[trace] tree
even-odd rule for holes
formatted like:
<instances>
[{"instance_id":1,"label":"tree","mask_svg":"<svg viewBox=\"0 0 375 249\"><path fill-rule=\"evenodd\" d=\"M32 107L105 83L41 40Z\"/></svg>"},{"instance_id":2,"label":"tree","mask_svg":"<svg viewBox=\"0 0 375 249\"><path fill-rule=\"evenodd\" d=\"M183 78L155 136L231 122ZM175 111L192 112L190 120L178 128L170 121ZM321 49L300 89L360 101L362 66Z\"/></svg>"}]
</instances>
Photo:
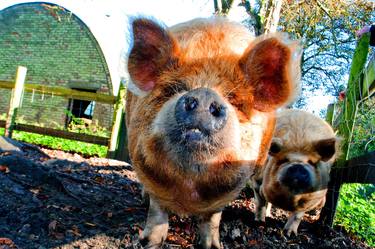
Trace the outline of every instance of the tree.
<instances>
[{"instance_id":1,"label":"tree","mask_svg":"<svg viewBox=\"0 0 375 249\"><path fill-rule=\"evenodd\" d=\"M355 33L358 29L374 20L374 5L368 1L364 0L344 1L316 0L296 1L289 0L283 7L281 11L281 19L279 24L280 30L287 32L295 38L300 39L304 47L301 64L302 72L302 97L315 94L316 90L321 90L326 94L337 96L346 88L347 78L357 39ZM300 99L296 106L300 107L304 105L303 99Z\"/></svg>"},{"instance_id":2,"label":"tree","mask_svg":"<svg viewBox=\"0 0 375 249\"><path fill-rule=\"evenodd\" d=\"M282 5L282 0L269 0L255 1L255 3L252 7L249 0L241 0L239 5L245 8L249 16L247 23L254 31L255 35L259 35L265 33L272 32L276 31L279 20L281 7ZM234 0L214 0L215 15L227 15L234 3Z\"/></svg>"},{"instance_id":3,"label":"tree","mask_svg":"<svg viewBox=\"0 0 375 249\"><path fill-rule=\"evenodd\" d=\"M342 1L320 0L256 0L251 2L247 0L241 0L239 5L245 8L249 16L245 23L253 29L256 35L277 30L288 32L294 39L300 39L304 49L301 62L302 76L302 90L301 97L294 106L297 107L303 107L306 103L306 98L315 95L319 91L328 95L337 96L345 89L349 70L356 42L355 32L364 25L375 21L374 8L374 4L366 0L346 0ZM214 0L215 10L216 14L221 15L226 15L233 6L233 0Z\"/></svg>"}]
</instances>

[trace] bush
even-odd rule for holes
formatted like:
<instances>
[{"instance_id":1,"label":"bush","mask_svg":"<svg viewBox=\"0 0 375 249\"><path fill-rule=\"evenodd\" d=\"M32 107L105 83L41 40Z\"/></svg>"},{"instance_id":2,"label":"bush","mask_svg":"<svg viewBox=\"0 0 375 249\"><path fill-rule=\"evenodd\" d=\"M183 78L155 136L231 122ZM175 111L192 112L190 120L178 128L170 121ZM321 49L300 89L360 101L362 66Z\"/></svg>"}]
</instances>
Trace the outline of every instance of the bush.
<instances>
[{"instance_id":1,"label":"bush","mask_svg":"<svg viewBox=\"0 0 375 249\"><path fill-rule=\"evenodd\" d=\"M342 186L340 193L340 198L337 209L335 224L344 227L349 233L353 234L362 239L366 240L367 244L371 246L375 246L375 185L371 184L346 184Z\"/></svg>"},{"instance_id":2,"label":"bush","mask_svg":"<svg viewBox=\"0 0 375 249\"><path fill-rule=\"evenodd\" d=\"M105 146L93 144L77 141L44 135L37 134L20 131L14 131L12 138L21 141L46 147L53 149L62 150L71 152L75 152L81 154L85 156L94 156L105 157L107 154L107 147ZM0 134L4 134L4 129L0 127Z\"/></svg>"}]
</instances>

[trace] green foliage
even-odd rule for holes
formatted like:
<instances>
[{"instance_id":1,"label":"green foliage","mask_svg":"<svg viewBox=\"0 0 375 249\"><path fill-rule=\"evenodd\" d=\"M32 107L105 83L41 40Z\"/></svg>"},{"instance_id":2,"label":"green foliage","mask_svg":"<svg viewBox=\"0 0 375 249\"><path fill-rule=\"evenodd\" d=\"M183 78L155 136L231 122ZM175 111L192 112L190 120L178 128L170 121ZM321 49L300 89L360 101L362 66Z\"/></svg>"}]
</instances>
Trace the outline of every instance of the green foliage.
<instances>
[{"instance_id":1,"label":"green foliage","mask_svg":"<svg viewBox=\"0 0 375 249\"><path fill-rule=\"evenodd\" d=\"M315 95L322 92L328 95L338 96L340 92L346 88L348 75L357 39L354 33L365 25L374 22L374 7L372 3L366 0L344 1L336 1L322 0L320 1L290 1L290 4L283 3L279 25L282 31L288 32L292 37L301 39L304 48L302 58L302 92L301 99L297 102L296 107L301 107L307 104L305 101L307 97Z\"/></svg>"},{"instance_id":2,"label":"green foliage","mask_svg":"<svg viewBox=\"0 0 375 249\"><path fill-rule=\"evenodd\" d=\"M371 184L363 185L365 184L344 184L340 192L340 200L338 204L335 224L344 227L349 233L353 234L366 241L368 245L375 246L375 185Z\"/></svg>"},{"instance_id":3,"label":"green foliage","mask_svg":"<svg viewBox=\"0 0 375 249\"><path fill-rule=\"evenodd\" d=\"M335 224L344 227L349 232L365 240L370 246L375 246L375 185L371 184L366 185L360 184L347 184L342 186L340 193L340 198L335 219ZM375 128L375 98L368 99L359 105L355 125L353 131L353 135L349 152L349 159L375 150L375 142L374 138Z\"/></svg>"},{"instance_id":4,"label":"green foliage","mask_svg":"<svg viewBox=\"0 0 375 249\"><path fill-rule=\"evenodd\" d=\"M362 155L368 152L375 150L375 99L374 97L365 101L359 105L356 122L353 131L353 136L349 153L349 158Z\"/></svg>"},{"instance_id":5,"label":"green foliage","mask_svg":"<svg viewBox=\"0 0 375 249\"><path fill-rule=\"evenodd\" d=\"M102 127L98 124L98 120L93 120L95 121L88 119L75 117L70 111L66 111L67 116L72 120L68 126L68 131L73 132L82 133L90 135L94 135L99 136L108 137L110 136L110 132L104 127Z\"/></svg>"},{"instance_id":6,"label":"green foliage","mask_svg":"<svg viewBox=\"0 0 375 249\"><path fill-rule=\"evenodd\" d=\"M107 154L107 147L101 145L91 144L83 142L66 139L53 137L51 136L37 134L19 131L13 131L13 138L17 140L46 147L53 149L62 150L71 152L75 152L81 154L85 156L94 156L105 157ZM0 134L4 134L4 129L0 127Z\"/></svg>"}]
</instances>

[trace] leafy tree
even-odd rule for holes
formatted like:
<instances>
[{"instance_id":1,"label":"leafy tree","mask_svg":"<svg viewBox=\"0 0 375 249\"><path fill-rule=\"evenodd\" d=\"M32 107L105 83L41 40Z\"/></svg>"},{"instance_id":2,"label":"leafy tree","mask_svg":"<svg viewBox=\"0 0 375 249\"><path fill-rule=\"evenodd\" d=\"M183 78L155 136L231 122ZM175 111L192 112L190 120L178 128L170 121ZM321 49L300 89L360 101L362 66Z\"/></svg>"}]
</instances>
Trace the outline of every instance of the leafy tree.
<instances>
[{"instance_id":1,"label":"leafy tree","mask_svg":"<svg viewBox=\"0 0 375 249\"><path fill-rule=\"evenodd\" d=\"M357 39L354 33L364 25L374 21L374 4L365 0L341 1L320 0L294 1L289 0L284 2L281 12L281 17L279 25L280 29L289 33L295 38L301 39L304 49L301 63L303 84L302 85L302 95L304 97L315 94L317 90L321 90L326 94L337 96L345 89L347 81L347 76L349 71L354 50ZM304 105L303 98L295 106L300 107Z\"/></svg>"},{"instance_id":2,"label":"leafy tree","mask_svg":"<svg viewBox=\"0 0 375 249\"><path fill-rule=\"evenodd\" d=\"M244 7L249 15L249 18L244 22L255 31L253 32L257 35L277 30L288 32L294 39L300 39L304 49L301 62L302 74L302 96L294 107L303 107L306 103L306 97L316 95L317 91L322 92L328 95L339 96L340 92L344 90L347 82L347 78L357 38L354 33L363 26L375 21L374 3L366 0L346 0L342 1L320 0L257 0L253 1L241 0L240 6ZM226 15L233 5L233 0L214 0L215 12L219 15Z\"/></svg>"}]
</instances>

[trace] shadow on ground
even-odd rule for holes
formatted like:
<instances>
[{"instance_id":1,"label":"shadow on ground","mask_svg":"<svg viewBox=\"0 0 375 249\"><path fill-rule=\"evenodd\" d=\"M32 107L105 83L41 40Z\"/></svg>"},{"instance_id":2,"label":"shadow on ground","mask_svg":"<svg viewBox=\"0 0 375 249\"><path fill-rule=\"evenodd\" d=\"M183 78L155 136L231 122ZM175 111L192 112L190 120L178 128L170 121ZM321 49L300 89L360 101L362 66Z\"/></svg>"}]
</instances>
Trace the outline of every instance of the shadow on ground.
<instances>
[{"instance_id":1,"label":"shadow on ground","mask_svg":"<svg viewBox=\"0 0 375 249\"><path fill-rule=\"evenodd\" d=\"M139 248L138 236L145 223L147 208L142 202L140 186L130 165L123 162L105 159L83 159L74 155L67 158L51 157L35 146L22 144L20 151L0 152L0 249L17 248L33 249L54 248L68 249L79 248ZM364 248L368 248L362 243L329 228L316 227L306 221L301 224L298 237L287 238L282 235L281 230L286 218L285 213L280 213L276 210L273 211L273 218L268 218L265 224L255 224L253 212L254 206L250 198L243 195L240 199L234 202L224 210L220 231L224 248ZM195 219L170 216L170 231L164 248L193 248L198 238L196 234L197 224Z\"/></svg>"}]
</instances>

